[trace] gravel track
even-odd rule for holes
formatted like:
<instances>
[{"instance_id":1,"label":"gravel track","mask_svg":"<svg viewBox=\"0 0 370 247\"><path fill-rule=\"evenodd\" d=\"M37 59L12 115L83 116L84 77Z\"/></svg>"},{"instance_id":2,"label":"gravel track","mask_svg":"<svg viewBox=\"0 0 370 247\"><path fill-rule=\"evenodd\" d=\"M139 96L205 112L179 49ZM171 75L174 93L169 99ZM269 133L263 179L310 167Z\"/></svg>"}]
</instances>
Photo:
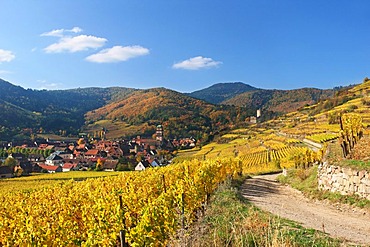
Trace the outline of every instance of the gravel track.
<instances>
[{"instance_id":1,"label":"gravel track","mask_svg":"<svg viewBox=\"0 0 370 247\"><path fill-rule=\"evenodd\" d=\"M365 210L353 208L349 206L340 204L330 204L325 201L318 201L311 200L303 196L301 192L290 187L281 184L276 181L277 174L272 175L266 175L256 176L251 179L247 179L241 188L241 192L244 197L258 207L281 217L286 218L301 223L304 227L313 228L328 233L333 237L347 240L349 243L370 246L370 212Z\"/></svg>"}]
</instances>

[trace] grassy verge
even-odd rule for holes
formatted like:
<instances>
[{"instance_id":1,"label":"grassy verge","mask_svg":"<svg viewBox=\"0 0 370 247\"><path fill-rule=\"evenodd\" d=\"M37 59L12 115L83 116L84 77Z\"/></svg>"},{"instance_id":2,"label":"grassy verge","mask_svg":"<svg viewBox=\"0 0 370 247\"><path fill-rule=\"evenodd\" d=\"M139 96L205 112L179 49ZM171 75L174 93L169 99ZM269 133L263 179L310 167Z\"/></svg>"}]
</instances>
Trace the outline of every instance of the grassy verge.
<instances>
[{"instance_id":1,"label":"grassy verge","mask_svg":"<svg viewBox=\"0 0 370 247\"><path fill-rule=\"evenodd\" d=\"M311 229L306 229L294 222L276 217L260 210L243 199L238 192L237 187L244 181L240 180L238 181L228 182L222 185L212 197L204 216L199 221L190 231L190 236L180 245L185 246L340 246L340 241L331 239L324 233Z\"/></svg>"},{"instance_id":2,"label":"grassy verge","mask_svg":"<svg viewBox=\"0 0 370 247\"><path fill-rule=\"evenodd\" d=\"M340 164L340 166L343 166L358 170L363 170L370 171L370 161L354 160L343 160Z\"/></svg>"},{"instance_id":3,"label":"grassy verge","mask_svg":"<svg viewBox=\"0 0 370 247\"><path fill-rule=\"evenodd\" d=\"M370 142L370 136L365 138L361 139L362 145L355 145L355 148L348 159L343 158L343 153L342 149L338 143L330 143L328 146L328 152L325 158L329 164L336 164L343 167L348 167L357 170L365 170L370 172L370 166L369 153L368 149Z\"/></svg>"},{"instance_id":4,"label":"grassy verge","mask_svg":"<svg viewBox=\"0 0 370 247\"><path fill-rule=\"evenodd\" d=\"M283 183L288 184L306 194L308 197L316 199L323 200L327 199L333 203L343 203L351 205L362 208L370 209L370 201L366 199L360 197L356 195L342 195L339 193L335 193L324 191L318 189L317 168L316 166L306 169L295 169L288 171L288 175L286 177L281 175L278 178L279 181Z\"/></svg>"}]
</instances>

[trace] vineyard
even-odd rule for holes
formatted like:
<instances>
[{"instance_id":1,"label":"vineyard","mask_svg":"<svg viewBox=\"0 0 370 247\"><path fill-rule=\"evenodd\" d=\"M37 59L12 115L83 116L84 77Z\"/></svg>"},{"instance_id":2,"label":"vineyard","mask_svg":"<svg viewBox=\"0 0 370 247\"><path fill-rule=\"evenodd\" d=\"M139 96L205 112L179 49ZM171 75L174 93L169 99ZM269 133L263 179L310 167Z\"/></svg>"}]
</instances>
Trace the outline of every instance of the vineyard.
<instances>
[{"instance_id":1,"label":"vineyard","mask_svg":"<svg viewBox=\"0 0 370 247\"><path fill-rule=\"evenodd\" d=\"M167 241L180 229L186 229L196 218L197 212L202 210L209 197L220 184L228 178L232 178L247 173L269 172L282 169L275 162L293 156L292 165L297 164L297 156L309 151L305 148L287 146L278 150L271 150L238 157L229 157L221 159L209 159L202 161L195 159L166 167L146 170L142 172L126 172L113 176L87 179L83 181L66 180L57 180L52 185L46 186L42 179L38 181L30 179L23 180L34 190L5 190L0 193L2 204L0 228L0 246L37 246L41 245L54 246L109 246L116 245L120 240L120 232L122 232L125 240L130 246L166 245Z\"/></svg>"},{"instance_id":2,"label":"vineyard","mask_svg":"<svg viewBox=\"0 0 370 247\"><path fill-rule=\"evenodd\" d=\"M318 134L306 136L306 138L313 141L318 143L322 143L333 140L338 138L338 134L328 133L320 133L322 134Z\"/></svg>"},{"instance_id":3,"label":"vineyard","mask_svg":"<svg viewBox=\"0 0 370 247\"><path fill-rule=\"evenodd\" d=\"M150 169L140 172L132 172L116 173L112 176L99 178L87 178L83 181L67 180L63 177L49 184L47 175L42 179L33 180L32 177L22 180L30 190L8 188L0 193L3 208L0 213L0 246L37 246L41 245L54 246L112 246L124 241L131 246L164 246L182 229L187 229L197 218L197 214L202 211L210 195L218 188L219 184L230 178L234 178L244 174L253 174L279 171L283 168L300 167L307 167L322 159L324 149L315 152L306 147L297 139L261 127L253 131L241 130L223 136L219 143L211 143L199 149L187 152L184 159L179 159L170 166ZM362 124L357 115L343 116L341 138L351 143L357 141ZM334 139L339 135L323 133L310 136L316 141Z\"/></svg>"},{"instance_id":4,"label":"vineyard","mask_svg":"<svg viewBox=\"0 0 370 247\"><path fill-rule=\"evenodd\" d=\"M98 173L93 171L75 171L71 173L65 173L67 172L62 173L46 174L39 174L30 176L13 178L9 179L1 179L0 182L1 191L0 193L20 191L27 192L31 192L31 191L46 187L57 186L60 184L64 183L69 180L81 181L85 180L89 178L96 178L108 176L117 176L120 172L102 172L104 171Z\"/></svg>"},{"instance_id":5,"label":"vineyard","mask_svg":"<svg viewBox=\"0 0 370 247\"><path fill-rule=\"evenodd\" d=\"M214 142L198 148L179 152L179 156L168 167L154 168L139 172L110 173L110 176L96 178L94 173L81 175L77 173L63 174L58 178L48 175L0 181L1 190L0 197L2 204L0 227L0 246L114 246L124 241L131 246L165 246L181 230L187 229L197 218L199 213L203 211L211 194L226 180L244 175L280 171L284 168L300 167L304 168L322 160L325 150L313 151L300 142L305 138L315 142L322 143L337 139L342 148L344 156L352 156L361 159L369 159L368 149L355 148L356 143L369 144L369 137L361 140L362 136L369 131L365 129L370 123L370 110L363 106L361 99L355 98L324 112L311 113L320 105L304 107L299 111L291 113L253 128L234 130L221 136ZM358 96L363 92L363 88L352 92Z\"/></svg>"},{"instance_id":6,"label":"vineyard","mask_svg":"<svg viewBox=\"0 0 370 247\"><path fill-rule=\"evenodd\" d=\"M323 151L315 152L304 146L300 140L280 135L275 134L269 129L259 128L258 131L244 130L242 129L233 131L234 134L221 136L228 142L219 144L215 143L211 143L205 146L199 151L193 154L193 158L203 159L230 158L238 158L242 163L242 171L244 174L253 173L261 173L265 172L278 171L284 168L288 168L301 166L311 164L321 159ZM186 157L189 161L192 158Z\"/></svg>"},{"instance_id":7,"label":"vineyard","mask_svg":"<svg viewBox=\"0 0 370 247\"><path fill-rule=\"evenodd\" d=\"M1 192L0 197L2 204L0 230L0 246L30 246L34 245L61 246L89 246L93 245L104 246L111 246L117 244L119 234L121 230L125 231L126 240L131 246L158 245L165 245L167 240L181 227L185 227L195 219L196 212L201 209L208 196L216 189L218 185L228 177L236 176L241 167L237 160L225 160L221 161L198 161L186 162L161 169L153 169L142 172L134 172L122 173L118 176L90 179L80 182L70 181L30 192Z\"/></svg>"}]
</instances>

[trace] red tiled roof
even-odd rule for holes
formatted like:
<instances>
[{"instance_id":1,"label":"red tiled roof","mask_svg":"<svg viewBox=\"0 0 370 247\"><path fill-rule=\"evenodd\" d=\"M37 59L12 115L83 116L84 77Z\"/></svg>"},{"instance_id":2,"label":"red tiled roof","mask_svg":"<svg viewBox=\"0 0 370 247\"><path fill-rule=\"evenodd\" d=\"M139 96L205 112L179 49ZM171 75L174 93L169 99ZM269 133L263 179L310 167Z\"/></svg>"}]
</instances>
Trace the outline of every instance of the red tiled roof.
<instances>
[{"instance_id":1,"label":"red tiled roof","mask_svg":"<svg viewBox=\"0 0 370 247\"><path fill-rule=\"evenodd\" d=\"M95 149L90 149L92 150L87 150L89 151L85 152L85 155L97 155L99 152L99 150Z\"/></svg>"},{"instance_id":2,"label":"red tiled roof","mask_svg":"<svg viewBox=\"0 0 370 247\"><path fill-rule=\"evenodd\" d=\"M86 144L85 146L85 144L82 144L78 145L79 146L75 149L85 149Z\"/></svg>"},{"instance_id":3,"label":"red tiled roof","mask_svg":"<svg viewBox=\"0 0 370 247\"><path fill-rule=\"evenodd\" d=\"M50 171L55 171L60 167L58 166L51 166L43 164L39 164L39 166L43 169Z\"/></svg>"},{"instance_id":4,"label":"red tiled roof","mask_svg":"<svg viewBox=\"0 0 370 247\"><path fill-rule=\"evenodd\" d=\"M39 149L44 149L49 145L47 144L40 144L39 147Z\"/></svg>"},{"instance_id":5,"label":"red tiled roof","mask_svg":"<svg viewBox=\"0 0 370 247\"><path fill-rule=\"evenodd\" d=\"M75 167L76 165L77 164L70 163L66 163L63 165L63 169L70 169Z\"/></svg>"}]
</instances>

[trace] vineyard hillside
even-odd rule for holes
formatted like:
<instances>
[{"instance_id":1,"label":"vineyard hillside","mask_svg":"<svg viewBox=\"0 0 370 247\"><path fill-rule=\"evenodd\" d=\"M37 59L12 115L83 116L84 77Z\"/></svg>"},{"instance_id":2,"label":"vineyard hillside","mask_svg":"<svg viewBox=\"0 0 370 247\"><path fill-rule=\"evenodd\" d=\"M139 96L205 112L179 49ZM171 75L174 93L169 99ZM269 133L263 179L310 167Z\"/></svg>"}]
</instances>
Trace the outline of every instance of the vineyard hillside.
<instances>
[{"instance_id":1,"label":"vineyard hillside","mask_svg":"<svg viewBox=\"0 0 370 247\"><path fill-rule=\"evenodd\" d=\"M265 126L276 130L285 135L300 138L311 137L316 135L316 138L321 135L322 140L327 139L326 141L333 139L335 134L338 134L340 130L339 121L339 116L345 114L356 114L361 117L364 128L364 134L369 134L370 118L370 80L365 79L363 83L358 85L340 90L332 97L312 105L303 107L296 111L287 114L273 120L268 121ZM321 141L316 139L317 143Z\"/></svg>"},{"instance_id":2,"label":"vineyard hillside","mask_svg":"<svg viewBox=\"0 0 370 247\"><path fill-rule=\"evenodd\" d=\"M299 167L305 164L313 164L316 160L322 160L327 144L331 142L338 146L342 134L339 120L341 116L345 117L358 116L361 120L364 136L362 140L357 143L351 157L361 159L369 159L368 151L368 147L370 120L370 81L365 79L363 83L355 86L351 86L337 91L333 97L320 100L315 104L302 107L298 110L286 114L269 121L250 126L246 129L236 129L220 137L213 142L204 146L198 151L192 152L190 157L180 153L177 159L179 160L196 158L205 160L226 157L238 158L243 161L244 173L268 171L279 170L283 168Z\"/></svg>"},{"instance_id":3,"label":"vineyard hillside","mask_svg":"<svg viewBox=\"0 0 370 247\"><path fill-rule=\"evenodd\" d=\"M285 168L297 168L303 170L323 161L327 143L339 143L335 140L343 136L343 126L347 127L356 122L357 131L364 127L364 137L357 144L368 145L368 111L366 107L370 83L367 79L363 84L338 92L335 97L301 109L267 122L251 124L243 128L237 128L238 121L244 121L243 108L213 105L164 88L136 91L111 101L105 106L89 112L86 116L89 122L89 128L99 124L118 124L124 130L140 124L152 129L157 123L161 123L169 129L182 129L188 133L210 134L220 130L220 135L215 135L214 141L190 151L180 152L170 165L163 167L149 168L141 172L124 172L101 178L87 178L83 181L66 180L46 182L49 176L34 180L32 176L26 181L28 190L18 184L18 190L12 189L12 184L4 185L4 189L0 193L2 204L0 228L0 246L115 246L124 241L131 246L167 246L172 239L187 231L208 208L211 195L226 182L261 173L281 172ZM263 221L254 213L242 227L248 226L254 239L265 235L256 235L259 229L273 228L277 230L273 236L285 236L286 230L279 224ZM368 149L357 148L359 155L363 155ZM307 141L318 144L314 149ZM169 137L175 133L168 132L164 134ZM342 127L339 121L340 116L344 122ZM357 156L365 159L369 156Z\"/></svg>"}]
</instances>

